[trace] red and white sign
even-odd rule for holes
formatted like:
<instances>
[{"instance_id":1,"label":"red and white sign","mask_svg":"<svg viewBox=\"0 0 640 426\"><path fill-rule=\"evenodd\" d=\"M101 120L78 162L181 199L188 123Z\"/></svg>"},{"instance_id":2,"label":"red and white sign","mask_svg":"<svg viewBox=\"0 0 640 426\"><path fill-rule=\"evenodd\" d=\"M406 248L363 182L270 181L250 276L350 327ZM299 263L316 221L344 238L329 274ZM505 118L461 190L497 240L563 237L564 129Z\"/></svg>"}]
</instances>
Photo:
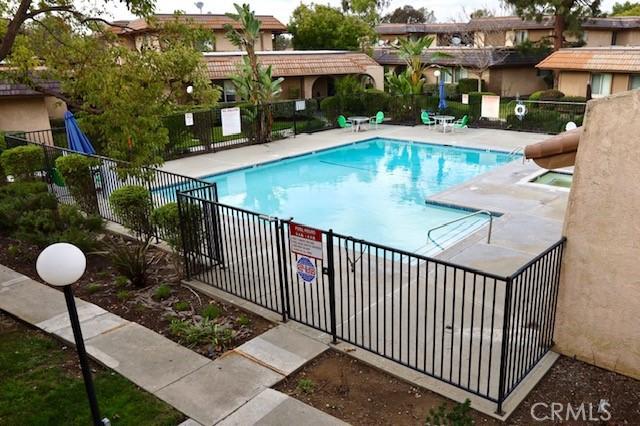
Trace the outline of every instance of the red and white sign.
<instances>
[{"instance_id":1,"label":"red and white sign","mask_svg":"<svg viewBox=\"0 0 640 426\"><path fill-rule=\"evenodd\" d=\"M291 252L304 256L322 260L323 258L322 232L316 229L293 223L290 223L289 229L290 235L290 248Z\"/></svg>"}]
</instances>

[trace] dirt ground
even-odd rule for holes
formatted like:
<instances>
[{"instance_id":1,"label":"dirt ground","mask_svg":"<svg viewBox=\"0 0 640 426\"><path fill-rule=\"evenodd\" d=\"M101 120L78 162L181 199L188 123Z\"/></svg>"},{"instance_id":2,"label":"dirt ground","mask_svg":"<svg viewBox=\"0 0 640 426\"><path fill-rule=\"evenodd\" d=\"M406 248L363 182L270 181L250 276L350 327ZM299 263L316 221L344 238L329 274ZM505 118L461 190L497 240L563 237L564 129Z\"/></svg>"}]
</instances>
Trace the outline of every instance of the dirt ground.
<instances>
[{"instance_id":1,"label":"dirt ground","mask_svg":"<svg viewBox=\"0 0 640 426\"><path fill-rule=\"evenodd\" d=\"M153 259L148 286L141 288L135 288L130 284L122 286L116 285L116 278L119 274L113 267L108 258L100 254L87 254L87 270L81 279L73 285L74 293L79 298L97 305L108 311L153 330L210 358L215 358L225 351L238 346L274 326L275 325L259 316L203 294L181 285L169 254L153 247L149 256ZM201 318L200 314L206 305L216 305L221 311L216 323L232 325L236 333L232 342L223 348L205 344L187 345L168 331L172 317L185 320ZM35 269L35 263L39 251L37 247L0 235L0 263L36 280L42 282ZM170 296L162 300L154 298L155 291L162 283L170 287ZM185 305L186 309L182 310L176 309L177 302Z\"/></svg>"},{"instance_id":2,"label":"dirt ground","mask_svg":"<svg viewBox=\"0 0 640 426\"><path fill-rule=\"evenodd\" d=\"M453 402L429 390L409 384L338 351L330 350L312 361L295 374L275 387L281 391L354 425L423 425L430 410L444 403L453 407ZM606 400L610 406L609 411L611 416L608 422L599 421L598 424L629 425L640 425L640 381L613 373L570 358L562 357L510 417L505 424L472 409L470 415L475 424L492 425L522 425L560 423L558 415L562 416L562 424L573 425L588 424L589 404L593 406L591 413L594 418L603 415L596 412L601 400ZM567 420L567 403L575 408L585 402L585 420ZM551 417L551 403L562 403L564 408L555 418L555 423L547 419L536 421L530 410L535 403L534 415L539 419ZM313 389L302 389L300 379L309 379Z\"/></svg>"}]
</instances>

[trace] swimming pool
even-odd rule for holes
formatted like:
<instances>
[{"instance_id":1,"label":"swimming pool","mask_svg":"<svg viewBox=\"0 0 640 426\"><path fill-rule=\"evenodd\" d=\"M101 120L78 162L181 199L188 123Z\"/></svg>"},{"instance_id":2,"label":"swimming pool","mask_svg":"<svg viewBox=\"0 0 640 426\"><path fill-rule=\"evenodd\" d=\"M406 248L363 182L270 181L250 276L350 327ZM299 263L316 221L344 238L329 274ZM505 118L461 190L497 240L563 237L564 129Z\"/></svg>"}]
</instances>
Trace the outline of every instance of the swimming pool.
<instances>
[{"instance_id":1,"label":"swimming pool","mask_svg":"<svg viewBox=\"0 0 640 426\"><path fill-rule=\"evenodd\" d=\"M429 255L453 243L482 226L488 219L477 216L433 233L437 244L427 241L427 230L443 223L467 215L468 211L424 203L424 199L515 159L507 153L380 138L374 138L335 148L229 172L203 177L207 181L217 183L219 199L221 203L283 218L293 217L296 222L327 230L331 228L336 232L401 249Z\"/></svg>"}]
</instances>

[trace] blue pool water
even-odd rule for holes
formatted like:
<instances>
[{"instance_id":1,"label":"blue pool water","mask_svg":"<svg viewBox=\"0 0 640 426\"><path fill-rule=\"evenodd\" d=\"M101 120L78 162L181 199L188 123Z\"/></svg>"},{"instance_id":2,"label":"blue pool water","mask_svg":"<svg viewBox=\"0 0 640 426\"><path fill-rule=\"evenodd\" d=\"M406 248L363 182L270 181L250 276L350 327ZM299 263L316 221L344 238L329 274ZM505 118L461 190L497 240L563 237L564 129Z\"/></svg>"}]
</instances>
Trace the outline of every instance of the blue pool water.
<instances>
[{"instance_id":1,"label":"blue pool water","mask_svg":"<svg viewBox=\"0 0 640 426\"><path fill-rule=\"evenodd\" d=\"M220 202L281 218L293 217L295 221L326 230L331 228L336 232L410 251L424 253L429 244L426 236L429 229L450 220L467 215L467 211L425 204L426 198L512 160L512 156L504 153L377 138L320 152L203 178L208 182L217 182ZM452 227L471 232L478 228L462 222ZM442 238L451 233L450 229L439 231ZM475 216L473 224L486 220ZM452 241L440 241L443 245Z\"/></svg>"}]
</instances>

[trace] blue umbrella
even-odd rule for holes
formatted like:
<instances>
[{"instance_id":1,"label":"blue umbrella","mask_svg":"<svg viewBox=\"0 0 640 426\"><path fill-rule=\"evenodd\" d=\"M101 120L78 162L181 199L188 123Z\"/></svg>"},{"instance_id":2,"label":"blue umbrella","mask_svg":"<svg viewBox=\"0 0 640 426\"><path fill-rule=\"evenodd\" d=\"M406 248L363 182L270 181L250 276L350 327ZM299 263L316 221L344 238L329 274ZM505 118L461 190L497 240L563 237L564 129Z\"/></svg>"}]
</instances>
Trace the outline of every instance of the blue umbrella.
<instances>
[{"instance_id":1,"label":"blue umbrella","mask_svg":"<svg viewBox=\"0 0 640 426\"><path fill-rule=\"evenodd\" d=\"M444 79L441 78L439 82L439 100L438 109L441 111L447 108L447 105L445 92Z\"/></svg>"},{"instance_id":2,"label":"blue umbrella","mask_svg":"<svg viewBox=\"0 0 640 426\"><path fill-rule=\"evenodd\" d=\"M96 152L86 135L81 131L75 118L71 112L67 111L64 115L65 126L69 149L77 152L89 154L95 154Z\"/></svg>"}]
</instances>

